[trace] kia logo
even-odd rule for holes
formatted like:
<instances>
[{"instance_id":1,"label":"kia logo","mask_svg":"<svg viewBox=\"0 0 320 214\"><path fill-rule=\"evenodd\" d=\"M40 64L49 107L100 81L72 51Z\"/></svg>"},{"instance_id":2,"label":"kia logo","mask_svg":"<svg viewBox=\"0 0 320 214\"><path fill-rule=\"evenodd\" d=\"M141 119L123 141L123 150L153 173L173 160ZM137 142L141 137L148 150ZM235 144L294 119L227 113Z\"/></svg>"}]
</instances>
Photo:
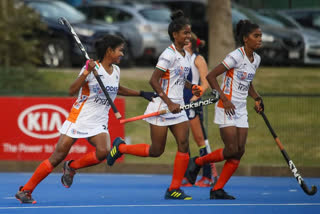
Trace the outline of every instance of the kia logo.
<instances>
[{"instance_id":1,"label":"kia logo","mask_svg":"<svg viewBox=\"0 0 320 214\"><path fill-rule=\"evenodd\" d=\"M60 135L59 130L66 117L68 116L68 112L64 109L58 106L50 104L41 104L39 105L35 105L30 107L26 109L19 115L18 120L18 125L22 132L29 136L36 138L43 139L49 139L58 137Z\"/></svg>"}]
</instances>

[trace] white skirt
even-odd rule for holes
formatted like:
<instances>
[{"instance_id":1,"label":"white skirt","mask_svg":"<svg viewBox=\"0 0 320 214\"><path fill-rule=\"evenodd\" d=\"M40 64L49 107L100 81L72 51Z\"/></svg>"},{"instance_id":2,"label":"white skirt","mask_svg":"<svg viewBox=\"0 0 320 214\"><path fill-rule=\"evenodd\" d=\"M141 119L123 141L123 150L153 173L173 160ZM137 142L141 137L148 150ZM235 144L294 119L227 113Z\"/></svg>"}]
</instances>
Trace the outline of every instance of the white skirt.
<instances>
[{"instance_id":1,"label":"white skirt","mask_svg":"<svg viewBox=\"0 0 320 214\"><path fill-rule=\"evenodd\" d=\"M232 101L236 108L235 111L235 115L229 116L225 114L225 109L223 108L218 107L216 103L215 110L215 116L214 123L218 124L220 128L231 126L233 126L241 128L247 128L249 127L248 120L248 114L246 106L246 102L238 102Z\"/></svg>"},{"instance_id":2,"label":"white skirt","mask_svg":"<svg viewBox=\"0 0 320 214\"><path fill-rule=\"evenodd\" d=\"M76 125L76 124L66 120L63 124L59 131L62 134L64 134L72 138L86 138L90 137L95 136L101 133L107 133L109 136L109 133L106 125L99 125L93 128L81 128L77 126Z\"/></svg>"},{"instance_id":3,"label":"white skirt","mask_svg":"<svg viewBox=\"0 0 320 214\"><path fill-rule=\"evenodd\" d=\"M185 111L184 110L179 113L175 114L171 113L163 114L163 115L146 118L144 120L149 123L154 125L161 126L168 126L178 124L183 122L188 121L188 118ZM168 107L159 96L158 98L153 99L153 102L150 102L144 114L147 114L159 111L164 109L168 109ZM185 104L183 100L172 100L172 102L180 104L181 106Z\"/></svg>"}]
</instances>

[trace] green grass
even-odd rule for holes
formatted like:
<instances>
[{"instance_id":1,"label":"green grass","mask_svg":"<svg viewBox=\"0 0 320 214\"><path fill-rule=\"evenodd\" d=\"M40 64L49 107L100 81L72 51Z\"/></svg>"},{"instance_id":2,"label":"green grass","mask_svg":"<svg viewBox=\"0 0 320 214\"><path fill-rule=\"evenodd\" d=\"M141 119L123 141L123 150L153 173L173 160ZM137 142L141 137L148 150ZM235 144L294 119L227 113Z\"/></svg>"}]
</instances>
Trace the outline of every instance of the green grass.
<instances>
[{"instance_id":1,"label":"green grass","mask_svg":"<svg viewBox=\"0 0 320 214\"><path fill-rule=\"evenodd\" d=\"M270 122L289 155L294 161L296 165L309 166L318 166L320 162L320 133L319 129L320 125L320 97L288 97L264 96L265 112L268 117ZM292 67L284 68L262 67L258 71L254 80L254 84L257 91L262 94L319 94L320 68L298 68ZM247 141L246 152L242 160L242 164L247 165L286 165L282 155L267 128L261 116L254 112L252 99L248 98L249 123L250 127ZM45 79L44 83L48 90L46 93L50 95L58 95L67 96L68 89L70 85L78 75L80 69L64 69L63 72L47 69L42 69ZM152 90L148 82L154 68L145 68L121 69L121 85L134 89L141 90ZM126 136L130 138L132 144L141 143L151 143L150 139L149 124L143 121L138 121L125 124L125 130ZM173 136L169 133L165 153L159 158L141 158L127 155L125 160L131 163L173 163L176 150L176 144ZM221 148L223 144L220 138L218 127L213 122L214 106L212 105L207 108L207 127L210 145L212 149ZM148 102L141 98L131 97L126 98L126 116L127 118L143 114ZM190 147L192 155L198 155L198 150L191 136L190 139Z\"/></svg>"}]
</instances>

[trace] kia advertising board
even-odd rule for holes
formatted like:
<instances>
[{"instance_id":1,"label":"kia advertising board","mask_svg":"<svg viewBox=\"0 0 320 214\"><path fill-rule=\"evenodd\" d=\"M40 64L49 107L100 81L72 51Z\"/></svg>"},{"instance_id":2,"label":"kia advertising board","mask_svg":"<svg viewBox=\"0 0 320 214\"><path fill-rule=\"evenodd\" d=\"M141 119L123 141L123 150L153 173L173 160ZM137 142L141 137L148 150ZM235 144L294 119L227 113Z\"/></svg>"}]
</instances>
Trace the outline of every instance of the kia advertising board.
<instances>
[{"instance_id":1,"label":"kia advertising board","mask_svg":"<svg viewBox=\"0 0 320 214\"><path fill-rule=\"evenodd\" d=\"M58 131L67 117L72 106L76 99L74 98L56 97L0 97L1 114L0 154L0 160L42 160L48 158L54 150L56 144L60 135L59 131ZM67 158L65 159L75 159L80 157L87 152L94 151L94 147L89 144L85 139L79 139L72 147ZM119 136L124 138L124 125L119 123L110 109L109 120L109 131L111 136L111 140ZM124 99L119 98L115 100L115 104L121 115L124 115L125 104Z\"/></svg>"}]
</instances>

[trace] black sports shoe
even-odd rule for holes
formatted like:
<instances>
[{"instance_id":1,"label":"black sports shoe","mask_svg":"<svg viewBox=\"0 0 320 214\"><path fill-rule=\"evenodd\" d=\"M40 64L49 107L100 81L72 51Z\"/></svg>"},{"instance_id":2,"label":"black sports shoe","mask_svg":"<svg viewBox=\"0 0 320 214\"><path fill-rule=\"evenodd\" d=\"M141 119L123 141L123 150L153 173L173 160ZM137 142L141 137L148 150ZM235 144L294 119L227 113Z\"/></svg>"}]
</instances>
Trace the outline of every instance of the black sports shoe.
<instances>
[{"instance_id":1,"label":"black sports shoe","mask_svg":"<svg viewBox=\"0 0 320 214\"><path fill-rule=\"evenodd\" d=\"M110 166L112 166L116 160L122 156L122 154L119 150L119 145L121 144L125 144L125 142L121 137L117 137L113 142L113 146L111 150L107 156L107 164Z\"/></svg>"},{"instance_id":2,"label":"black sports shoe","mask_svg":"<svg viewBox=\"0 0 320 214\"><path fill-rule=\"evenodd\" d=\"M169 190L168 188L165 194L165 199L169 199L182 200L190 200L193 198L190 196L185 194L183 190L179 189L174 189L170 191Z\"/></svg>"},{"instance_id":3,"label":"black sports shoe","mask_svg":"<svg viewBox=\"0 0 320 214\"><path fill-rule=\"evenodd\" d=\"M200 166L195 163L196 158L198 158L198 156L191 158L189 160L188 166L186 171L185 176L192 185L196 183L195 182L197 178L197 176L201 168L201 166Z\"/></svg>"},{"instance_id":4,"label":"black sports shoe","mask_svg":"<svg viewBox=\"0 0 320 214\"><path fill-rule=\"evenodd\" d=\"M223 199L234 200L235 198L235 197L228 194L222 189L214 190L211 189L210 194L210 199Z\"/></svg>"},{"instance_id":5,"label":"black sports shoe","mask_svg":"<svg viewBox=\"0 0 320 214\"><path fill-rule=\"evenodd\" d=\"M72 185L73 181L73 178L76 173L76 171L68 165L70 165L70 163L74 160L69 160L71 161L66 161L63 166L63 174L61 178L61 181L64 187L68 188Z\"/></svg>"},{"instance_id":6,"label":"black sports shoe","mask_svg":"<svg viewBox=\"0 0 320 214\"><path fill-rule=\"evenodd\" d=\"M24 190L22 191L23 186L20 186L19 190L15 195L16 199L18 200L22 203L26 203L35 204L36 202L32 197L31 195L31 191L29 190Z\"/></svg>"}]
</instances>

